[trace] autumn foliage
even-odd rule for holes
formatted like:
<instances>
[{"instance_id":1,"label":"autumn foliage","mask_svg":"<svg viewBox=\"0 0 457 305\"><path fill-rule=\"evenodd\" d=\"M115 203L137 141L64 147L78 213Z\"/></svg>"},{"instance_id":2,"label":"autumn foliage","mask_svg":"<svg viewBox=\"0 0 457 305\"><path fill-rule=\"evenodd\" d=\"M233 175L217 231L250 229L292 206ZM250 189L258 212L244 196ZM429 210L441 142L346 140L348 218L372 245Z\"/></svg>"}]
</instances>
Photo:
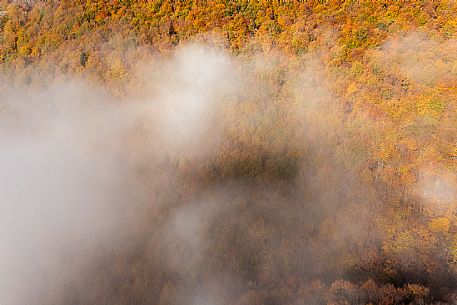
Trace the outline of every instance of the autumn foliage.
<instances>
[{"instance_id":1,"label":"autumn foliage","mask_svg":"<svg viewBox=\"0 0 457 305\"><path fill-rule=\"evenodd\" d=\"M145 89L138 76L138 64L172 56L173 50L190 42L223 49L236 59L236 67L254 89L226 107L220 117L235 123L223 129L224 140L216 144L216 154L202 161L184 156L164 161L164 168L173 168L173 179L180 182L171 189L166 188L168 176L157 186L154 172L146 167L137 175L150 189L152 201L166 198L166 205L146 207L138 226L120 249L97 253L87 269L61 294L51 291L46 297L56 304L183 304L187 301L177 288L199 282L199 290L213 293L204 300L225 300L221 304L258 305L295 304L454 304L457 300L457 100L457 2L453 1L283 0L193 0L6 1L0 0L0 73L12 83L41 88L50 80L68 77L82 77L107 88L115 99L121 100ZM201 250L208 259L183 265L162 262L162 258L173 253L178 261L192 260L187 248L175 240L165 241L157 237L166 220L181 204L202 197L229 202L230 209L198 229L214 246ZM126 138L126 147L142 145L142 126L136 134ZM267 58L275 63L260 69L245 65L257 58ZM319 106L302 109L298 96L308 96L310 106L319 99ZM229 285L234 288L228 296L214 286L214 277L220 285ZM213 190L224 184L231 194L227 199ZM0 113L5 109L0 92ZM236 277L226 277L225 270Z\"/></svg>"}]
</instances>

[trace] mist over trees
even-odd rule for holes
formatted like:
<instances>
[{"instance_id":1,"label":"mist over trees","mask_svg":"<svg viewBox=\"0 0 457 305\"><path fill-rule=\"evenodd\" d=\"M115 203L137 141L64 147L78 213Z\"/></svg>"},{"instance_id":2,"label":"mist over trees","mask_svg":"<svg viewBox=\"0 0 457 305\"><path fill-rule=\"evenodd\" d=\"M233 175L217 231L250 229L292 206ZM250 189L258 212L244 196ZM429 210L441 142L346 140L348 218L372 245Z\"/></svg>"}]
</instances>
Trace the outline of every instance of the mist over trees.
<instances>
[{"instance_id":1,"label":"mist over trees","mask_svg":"<svg viewBox=\"0 0 457 305\"><path fill-rule=\"evenodd\" d=\"M221 1L156 0L152 1L0 1L0 303L12 305L33 304L158 304L162 305L389 304L453 304L457 302L457 79L457 1L436 1Z\"/></svg>"}]
</instances>

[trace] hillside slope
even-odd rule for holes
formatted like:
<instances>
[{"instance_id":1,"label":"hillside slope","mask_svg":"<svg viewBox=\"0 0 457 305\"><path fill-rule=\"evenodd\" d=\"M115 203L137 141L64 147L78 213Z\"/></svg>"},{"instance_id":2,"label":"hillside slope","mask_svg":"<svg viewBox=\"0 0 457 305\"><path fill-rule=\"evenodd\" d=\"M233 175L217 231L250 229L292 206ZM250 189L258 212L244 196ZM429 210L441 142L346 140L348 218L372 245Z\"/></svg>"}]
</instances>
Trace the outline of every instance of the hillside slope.
<instances>
[{"instance_id":1,"label":"hillside slope","mask_svg":"<svg viewBox=\"0 0 457 305\"><path fill-rule=\"evenodd\" d=\"M77 132L75 148L83 139L122 164L122 187L118 188L131 208L122 209L123 229L112 246L90 247L87 258L58 255L65 280L51 281L32 294L34 304L433 304L457 302L457 31L457 1L321 1L185 0L15 1L0 0L0 104L1 134L10 135L13 126L27 126L21 120L39 121L42 113L75 100L77 105L97 105L83 110L65 109L63 118L83 117L83 137ZM100 114L99 100L123 107L107 119ZM136 116L125 132L116 119ZM179 112L172 123L164 122L169 112ZM32 116L22 115L30 103ZM11 300L23 304L16 293ZM86 85L73 85L75 78Z\"/></svg>"}]
</instances>

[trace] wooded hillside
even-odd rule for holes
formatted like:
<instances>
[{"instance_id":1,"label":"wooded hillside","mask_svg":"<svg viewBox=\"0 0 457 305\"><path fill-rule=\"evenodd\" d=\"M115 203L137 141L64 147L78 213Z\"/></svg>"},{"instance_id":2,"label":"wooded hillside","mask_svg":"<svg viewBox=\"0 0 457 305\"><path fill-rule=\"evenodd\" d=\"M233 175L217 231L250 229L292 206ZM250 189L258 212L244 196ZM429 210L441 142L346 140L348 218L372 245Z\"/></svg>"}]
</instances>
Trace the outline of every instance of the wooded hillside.
<instances>
[{"instance_id":1,"label":"wooded hillside","mask_svg":"<svg viewBox=\"0 0 457 305\"><path fill-rule=\"evenodd\" d=\"M223 78L198 92L222 103L204 136L209 157L197 157L189 152L194 142L176 152L155 152L162 142L147 140L148 123L140 122L124 139L123 161L136 164L130 184L141 184L144 194L135 217L118 247L96 250L80 272L78 259L67 261L76 275L69 276L68 284L47 287L35 304L266 304L453 304L457 302L457 56L457 2L452 0L383 1L353 0L277 1L251 0L176 0L22 1L0 0L0 112L9 115L7 92L13 88L41 90L57 80L79 78L104 89L114 103L128 103L149 96L167 96L168 92L201 86L163 72L181 65L161 66L181 50L204 56L188 67L198 67L212 60L213 53L185 47L197 45L226 54L239 91L231 90L231 82ZM179 218L194 214L185 236L169 234L170 219ZM205 240L204 245L188 242L196 235Z\"/></svg>"}]
</instances>

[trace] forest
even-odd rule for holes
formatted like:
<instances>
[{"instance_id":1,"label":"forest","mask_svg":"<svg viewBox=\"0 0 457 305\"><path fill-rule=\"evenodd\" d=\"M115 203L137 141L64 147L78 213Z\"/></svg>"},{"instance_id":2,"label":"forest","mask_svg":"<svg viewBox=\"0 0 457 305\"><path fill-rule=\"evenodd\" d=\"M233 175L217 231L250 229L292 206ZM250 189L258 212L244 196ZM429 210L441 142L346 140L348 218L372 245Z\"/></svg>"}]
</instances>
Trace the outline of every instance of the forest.
<instances>
[{"instance_id":1,"label":"forest","mask_svg":"<svg viewBox=\"0 0 457 305\"><path fill-rule=\"evenodd\" d=\"M110 305L145 304L172 305L457 304L457 0L88 0L0 0L0 305Z\"/></svg>"}]
</instances>

